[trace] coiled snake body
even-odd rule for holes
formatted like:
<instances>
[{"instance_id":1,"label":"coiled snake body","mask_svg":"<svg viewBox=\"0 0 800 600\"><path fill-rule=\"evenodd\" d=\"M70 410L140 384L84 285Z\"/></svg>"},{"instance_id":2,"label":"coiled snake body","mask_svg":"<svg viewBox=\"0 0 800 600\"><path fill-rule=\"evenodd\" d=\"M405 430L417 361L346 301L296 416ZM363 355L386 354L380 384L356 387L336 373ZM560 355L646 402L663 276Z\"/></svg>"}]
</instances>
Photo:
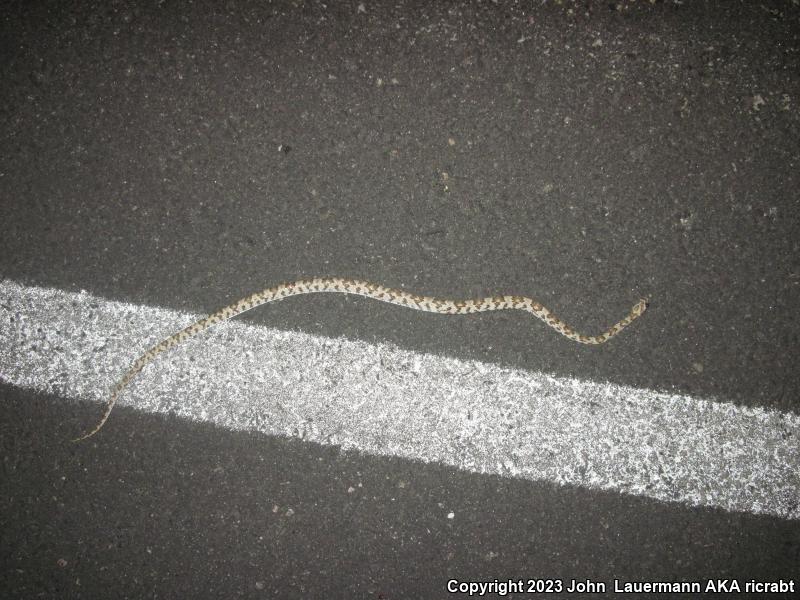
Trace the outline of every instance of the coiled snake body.
<instances>
[{"instance_id":1,"label":"coiled snake body","mask_svg":"<svg viewBox=\"0 0 800 600\"><path fill-rule=\"evenodd\" d=\"M337 278L314 278L283 284L263 290L229 305L181 330L152 347L139 357L114 387L103 414L94 428L73 441L84 440L96 434L106 422L119 395L138 373L159 355L216 324L230 319L258 306L297 295L327 292L354 294L422 311L444 314L462 314L513 309L525 311L531 313L560 334L578 343L590 345L602 344L618 334L636 319L643 314L647 307L647 299L642 299L632 308L628 315L602 333L594 336L586 336L575 331L546 308L531 298L513 295L498 296L459 301L422 296L360 280Z\"/></svg>"}]
</instances>

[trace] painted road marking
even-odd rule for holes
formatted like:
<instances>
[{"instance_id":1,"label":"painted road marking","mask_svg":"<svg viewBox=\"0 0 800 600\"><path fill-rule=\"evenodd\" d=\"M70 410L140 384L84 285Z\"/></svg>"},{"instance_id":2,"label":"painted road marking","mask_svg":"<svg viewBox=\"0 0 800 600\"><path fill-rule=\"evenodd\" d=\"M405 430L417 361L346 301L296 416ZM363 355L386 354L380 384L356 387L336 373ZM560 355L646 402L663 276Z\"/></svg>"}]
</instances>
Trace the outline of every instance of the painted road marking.
<instances>
[{"instance_id":1,"label":"painted road marking","mask_svg":"<svg viewBox=\"0 0 800 600\"><path fill-rule=\"evenodd\" d=\"M421 354L390 345L328 338L249 325L241 321L224 324L159 357L136 378L118 402L142 410L211 422L221 427L295 437L374 455L389 455L427 462L440 462L467 471L603 489L660 500L778 516L787 519L800 519L800 416L648 390L553 376L476 362ZM109 388L143 350L202 316L105 300L86 293L73 293L1 281L0 294L0 379L14 385L73 398L105 402ZM410 314L408 318L451 318L455 327L460 318ZM109 435L115 414L99 435Z\"/></svg>"}]
</instances>

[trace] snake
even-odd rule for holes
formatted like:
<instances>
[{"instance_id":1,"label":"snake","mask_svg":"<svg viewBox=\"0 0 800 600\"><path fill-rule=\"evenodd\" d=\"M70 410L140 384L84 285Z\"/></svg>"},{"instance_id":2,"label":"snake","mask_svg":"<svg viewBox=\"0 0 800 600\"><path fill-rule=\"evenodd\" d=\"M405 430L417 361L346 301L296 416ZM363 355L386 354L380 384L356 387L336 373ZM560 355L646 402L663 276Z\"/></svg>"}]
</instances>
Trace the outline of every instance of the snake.
<instances>
[{"instance_id":1,"label":"snake","mask_svg":"<svg viewBox=\"0 0 800 600\"><path fill-rule=\"evenodd\" d=\"M153 346L136 359L129 369L113 387L103 413L95 427L72 441L76 442L90 438L102 428L108 419L118 398L135 377L140 372L160 355L215 325L229 320L256 307L293 296L318 293L339 293L361 296L420 311L452 315L460 315L491 311L512 310L521 310L532 314L561 335L580 344L593 345L603 344L617 335L645 312L649 302L645 297L634 305L628 315L598 335L588 336L577 332L544 306L532 298L514 295L504 295L465 300L454 300L423 296L361 280L332 277L316 277L277 285L255 293L237 301L197 321Z\"/></svg>"}]
</instances>

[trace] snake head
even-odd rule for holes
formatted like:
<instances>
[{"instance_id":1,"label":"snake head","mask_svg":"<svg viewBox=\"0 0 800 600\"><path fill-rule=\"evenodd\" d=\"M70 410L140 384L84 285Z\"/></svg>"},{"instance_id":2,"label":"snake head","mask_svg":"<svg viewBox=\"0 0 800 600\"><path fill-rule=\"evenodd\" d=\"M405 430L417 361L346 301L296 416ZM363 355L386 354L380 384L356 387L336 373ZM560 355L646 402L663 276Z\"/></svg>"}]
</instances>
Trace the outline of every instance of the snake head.
<instances>
[{"instance_id":1,"label":"snake head","mask_svg":"<svg viewBox=\"0 0 800 600\"><path fill-rule=\"evenodd\" d=\"M632 308L632 314L638 317L645 312L649 305L649 298L643 298Z\"/></svg>"}]
</instances>

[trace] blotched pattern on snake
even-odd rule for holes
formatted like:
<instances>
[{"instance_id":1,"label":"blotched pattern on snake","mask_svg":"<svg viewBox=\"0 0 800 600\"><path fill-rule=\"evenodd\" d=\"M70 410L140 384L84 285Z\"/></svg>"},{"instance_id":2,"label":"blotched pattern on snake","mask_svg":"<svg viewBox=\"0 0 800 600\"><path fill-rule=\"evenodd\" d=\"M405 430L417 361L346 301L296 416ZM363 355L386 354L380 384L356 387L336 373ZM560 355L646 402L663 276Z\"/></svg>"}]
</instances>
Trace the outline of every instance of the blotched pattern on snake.
<instances>
[{"instance_id":1,"label":"blotched pattern on snake","mask_svg":"<svg viewBox=\"0 0 800 600\"><path fill-rule=\"evenodd\" d=\"M444 314L460 314L515 309L531 313L560 334L578 343L592 345L602 344L618 334L646 311L647 299L640 300L631 310L628 315L602 333L592 336L583 335L575 331L546 308L531 298L513 295L498 296L459 301L418 295L364 281L340 278L315 278L281 284L258 292L236 302L200 320L160 342L141 355L113 388L102 417L93 429L72 441L84 440L96 434L106 422L119 395L138 373L159 355L216 324L225 321L258 306L297 295L328 292L358 295L422 311Z\"/></svg>"}]
</instances>

